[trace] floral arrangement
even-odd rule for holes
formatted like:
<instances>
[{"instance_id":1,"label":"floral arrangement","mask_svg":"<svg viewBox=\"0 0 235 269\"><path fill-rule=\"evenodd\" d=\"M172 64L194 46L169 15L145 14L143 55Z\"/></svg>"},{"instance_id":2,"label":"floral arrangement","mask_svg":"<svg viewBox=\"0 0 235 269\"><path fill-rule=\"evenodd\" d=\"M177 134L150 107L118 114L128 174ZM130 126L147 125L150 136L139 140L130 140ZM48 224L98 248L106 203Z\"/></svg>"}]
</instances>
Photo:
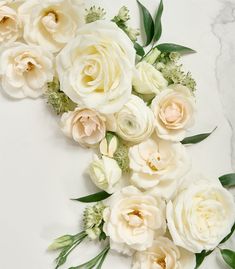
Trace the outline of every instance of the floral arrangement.
<instances>
[{"instance_id":1,"label":"floral arrangement","mask_svg":"<svg viewBox=\"0 0 235 269\"><path fill-rule=\"evenodd\" d=\"M79 0L41 0L9 1L0 2L0 71L1 87L7 95L19 99L27 97L34 98L43 97L57 115L61 115L61 128L64 134L75 141L80 146L89 148L94 151L94 159L87 169L93 183L101 190L97 193L75 199L80 202L95 204L86 208L83 215L84 225L83 230L75 235L67 235L57 238L48 249L59 252L56 262L56 269L65 264L70 253L85 240L99 241L105 247L98 255L89 261L69 269L88 268L101 268L110 249L133 257L132 269L196 269L214 249L219 248L223 259L231 268L235 268L235 251L223 248L223 244L231 237L235 228L235 205L233 195L226 189L235 185L235 174L224 175L219 178L209 179L201 175L190 176L191 162L185 145L195 144L207 138L212 133L207 133L186 137L187 131L194 123L196 103L195 96L196 84L190 73L186 73L179 61L182 55L196 52L187 47L171 43L158 44L162 31L161 19L163 11L163 0L160 3L154 20L144 5L137 1L141 13L145 38L144 46L136 42L140 31L129 27L128 22L130 18L128 8L122 7L112 21L105 20L106 11L99 7L84 8L84 3ZM146 46L149 50L146 54Z\"/></svg>"}]
</instances>

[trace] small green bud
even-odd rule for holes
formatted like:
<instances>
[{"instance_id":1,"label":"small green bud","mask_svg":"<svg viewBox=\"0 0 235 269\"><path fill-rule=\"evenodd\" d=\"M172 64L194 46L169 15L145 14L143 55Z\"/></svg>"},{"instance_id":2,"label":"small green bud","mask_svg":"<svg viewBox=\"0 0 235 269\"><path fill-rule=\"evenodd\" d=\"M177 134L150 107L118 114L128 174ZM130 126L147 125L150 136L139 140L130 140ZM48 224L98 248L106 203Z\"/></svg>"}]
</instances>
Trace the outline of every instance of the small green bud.
<instances>
[{"instance_id":1,"label":"small green bud","mask_svg":"<svg viewBox=\"0 0 235 269\"><path fill-rule=\"evenodd\" d=\"M126 32L128 36L131 40L132 42L136 42L137 40L137 36L141 35L140 34L140 33L139 29L135 29L130 27L126 29Z\"/></svg>"},{"instance_id":2,"label":"small green bud","mask_svg":"<svg viewBox=\"0 0 235 269\"><path fill-rule=\"evenodd\" d=\"M92 6L90 9L86 9L87 14L86 12L85 19L86 23L89 23L94 22L98 20L101 20L105 18L106 13L104 9L100 7L97 8L96 6Z\"/></svg>"},{"instance_id":3,"label":"small green bud","mask_svg":"<svg viewBox=\"0 0 235 269\"><path fill-rule=\"evenodd\" d=\"M158 49L159 48L154 48L149 54L144 57L144 61L148 62L148 63L153 65L154 64L161 53Z\"/></svg>"},{"instance_id":4,"label":"small green bud","mask_svg":"<svg viewBox=\"0 0 235 269\"><path fill-rule=\"evenodd\" d=\"M128 153L129 155L129 150L128 146L127 146L123 144L119 144L119 146L115 153L114 154L114 158L117 162L119 166L122 170L125 174L125 172L129 172L130 168L129 167L129 158Z\"/></svg>"},{"instance_id":5,"label":"small green bud","mask_svg":"<svg viewBox=\"0 0 235 269\"><path fill-rule=\"evenodd\" d=\"M61 237L60 237L55 240L54 241L48 248L48 250L52 251L61 249L65 247L69 246L73 243L74 239L74 237L70 235L65 235Z\"/></svg>"},{"instance_id":6,"label":"small green bud","mask_svg":"<svg viewBox=\"0 0 235 269\"><path fill-rule=\"evenodd\" d=\"M170 60L171 60L175 62L177 62L180 58L180 53L176 52L171 52L169 55Z\"/></svg>"},{"instance_id":7,"label":"small green bud","mask_svg":"<svg viewBox=\"0 0 235 269\"><path fill-rule=\"evenodd\" d=\"M101 201L93 206L89 207L86 208L84 212L84 218L83 220L84 224L84 228L89 238L90 238L93 240L99 237L99 236L102 231L103 212L105 208L104 204Z\"/></svg>"},{"instance_id":8,"label":"small green bud","mask_svg":"<svg viewBox=\"0 0 235 269\"><path fill-rule=\"evenodd\" d=\"M123 6L119 11L118 16L117 14L117 19L118 17L119 21L126 22L130 19L129 11L127 7L125 6Z\"/></svg>"}]
</instances>

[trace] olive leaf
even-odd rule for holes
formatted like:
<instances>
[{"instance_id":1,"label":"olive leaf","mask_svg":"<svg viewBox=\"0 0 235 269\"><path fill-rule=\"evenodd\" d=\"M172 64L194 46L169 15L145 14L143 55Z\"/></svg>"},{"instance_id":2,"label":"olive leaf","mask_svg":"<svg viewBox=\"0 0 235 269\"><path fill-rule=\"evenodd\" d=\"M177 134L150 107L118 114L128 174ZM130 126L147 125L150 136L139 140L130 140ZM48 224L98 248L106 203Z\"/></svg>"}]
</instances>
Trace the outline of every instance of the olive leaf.
<instances>
[{"instance_id":1,"label":"olive leaf","mask_svg":"<svg viewBox=\"0 0 235 269\"><path fill-rule=\"evenodd\" d=\"M181 141L182 144L195 144L200 142L204 140L208 137L215 131L217 127L211 132L209 133L204 133L192 136L186 138Z\"/></svg>"},{"instance_id":2,"label":"olive leaf","mask_svg":"<svg viewBox=\"0 0 235 269\"><path fill-rule=\"evenodd\" d=\"M154 22L152 17L150 13L146 8L145 6L144 6L137 0L137 2L139 6L142 16L144 28L146 37L146 41L145 46L148 46L151 42L153 38L154 34Z\"/></svg>"},{"instance_id":3,"label":"olive leaf","mask_svg":"<svg viewBox=\"0 0 235 269\"><path fill-rule=\"evenodd\" d=\"M196 264L195 269L199 268L200 266L203 262L206 257L210 255L213 251L214 250L208 251L203 250L201 253L199 253L195 254L196 258Z\"/></svg>"},{"instance_id":4,"label":"olive leaf","mask_svg":"<svg viewBox=\"0 0 235 269\"><path fill-rule=\"evenodd\" d=\"M227 249L221 249L220 251L222 256L224 260L231 268L235 269L235 252L231 250Z\"/></svg>"},{"instance_id":5,"label":"olive leaf","mask_svg":"<svg viewBox=\"0 0 235 269\"><path fill-rule=\"evenodd\" d=\"M112 195L104 191L102 191L94 194L93 194L83 197L75 199L71 199L71 200L86 203L98 202L106 199Z\"/></svg>"},{"instance_id":6,"label":"olive leaf","mask_svg":"<svg viewBox=\"0 0 235 269\"><path fill-rule=\"evenodd\" d=\"M153 41L156 42L160 39L162 32L162 26L161 19L163 11L163 1L161 0L159 5L155 20L155 25L154 34Z\"/></svg>"},{"instance_id":7,"label":"olive leaf","mask_svg":"<svg viewBox=\"0 0 235 269\"><path fill-rule=\"evenodd\" d=\"M136 42L134 43L134 47L136 51L137 55L141 56L142 58L145 54L145 52L142 46Z\"/></svg>"},{"instance_id":8,"label":"olive leaf","mask_svg":"<svg viewBox=\"0 0 235 269\"><path fill-rule=\"evenodd\" d=\"M170 43L162 43L164 44L160 44L156 46L161 52L178 52L182 54L193 53L197 52L196 51L192 49L181 45Z\"/></svg>"},{"instance_id":9,"label":"olive leaf","mask_svg":"<svg viewBox=\"0 0 235 269\"><path fill-rule=\"evenodd\" d=\"M232 173L224 175L220 177L219 178L219 179L221 183L224 187L234 187L235 185L235 173Z\"/></svg>"}]
</instances>

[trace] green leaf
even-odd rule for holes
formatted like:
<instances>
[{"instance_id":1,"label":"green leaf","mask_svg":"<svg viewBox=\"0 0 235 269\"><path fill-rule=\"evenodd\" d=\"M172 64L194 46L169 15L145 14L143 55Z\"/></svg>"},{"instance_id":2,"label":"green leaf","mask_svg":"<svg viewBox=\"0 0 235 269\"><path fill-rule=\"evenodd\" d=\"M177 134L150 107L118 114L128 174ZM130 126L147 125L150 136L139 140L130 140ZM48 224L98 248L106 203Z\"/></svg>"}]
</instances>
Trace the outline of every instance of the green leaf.
<instances>
[{"instance_id":1,"label":"green leaf","mask_svg":"<svg viewBox=\"0 0 235 269\"><path fill-rule=\"evenodd\" d=\"M231 232L219 243L222 244L229 240L230 238L233 234L235 230L235 222L231 229Z\"/></svg>"},{"instance_id":2,"label":"green leaf","mask_svg":"<svg viewBox=\"0 0 235 269\"><path fill-rule=\"evenodd\" d=\"M94 194L79 198L75 199L71 199L71 200L86 203L98 202L103 200L106 199L112 195L107 193L108 192L102 191Z\"/></svg>"},{"instance_id":3,"label":"green leaf","mask_svg":"<svg viewBox=\"0 0 235 269\"><path fill-rule=\"evenodd\" d=\"M181 141L182 144L195 144L200 142L204 140L208 137L214 132L217 127L212 131L213 132L200 134L194 136L188 137Z\"/></svg>"},{"instance_id":4,"label":"green leaf","mask_svg":"<svg viewBox=\"0 0 235 269\"><path fill-rule=\"evenodd\" d=\"M145 54L145 52L142 46L136 42L134 43L134 47L136 51L137 55L141 56L142 58Z\"/></svg>"},{"instance_id":5,"label":"green leaf","mask_svg":"<svg viewBox=\"0 0 235 269\"><path fill-rule=\"evenodd\" d=\"M145 46L148 46L151 42L153 38L154 34L154 22L152 17L148 10L147 10L145 6L144 6L137 0L137 2L140 8L141 13L143 18L143 22L146 36L146 41Z\"/></svg>"},{"instance_id":6,"label":"green leaf","mask_svg":"<svg viewBox=\"0 0 235 269\"><path fill-rule=\"evenodd\" d=\"M155 25L154 36L153 41L156 42L160 39L162 32L162 28L161 19L163 11L163 1L161 0L159 5L155 20Z\"/></svg>"},{"instance_id":7,"label":"green leaf","mask_svg":"<svg viewBox=\"0 0 235 269\"><path fill-rule=\"evenodd\" d=\"M200 266L203 262L205 258L213 252L213 250L211 251L206 251L204 250L200 253L195 254L196 256L196 265L195 269L199 268Z\"/></svg>"},{"instance_id":8,"label":"green leaf","mask_svg":"<svg viewBox=\"0 0 235 269\"><path fill-rule=\"evenodd\" d=\"M235 252L231 250L227 249L221 249L220 251L222 256L224 260L231 268L235 269Z\"/></svg>"},{"instance_id":9,"label":"green leaf","mask_svg":"<svg viewBox=\"0 0 235 269\"><path fill-rule=\"evenodd\" d=\"M164 44L160 44L156 46L161 52L178 52L182 54L191 53L195 53L196 51L190 48L176 44L170 43L162 43Z\"/></svg>"},{"instance_id":10,"label":"green leaf","mask_svg":"<svg viewBox=\"0 0 235 269\"><path fill-rule=\"evenodd\" d=\"M224 187L229 187L227 188L235 186L235 173L231 173L229 174L224 175L220 177L219 178L219 179L221 183Z\"/></svg>"}]
</instances>

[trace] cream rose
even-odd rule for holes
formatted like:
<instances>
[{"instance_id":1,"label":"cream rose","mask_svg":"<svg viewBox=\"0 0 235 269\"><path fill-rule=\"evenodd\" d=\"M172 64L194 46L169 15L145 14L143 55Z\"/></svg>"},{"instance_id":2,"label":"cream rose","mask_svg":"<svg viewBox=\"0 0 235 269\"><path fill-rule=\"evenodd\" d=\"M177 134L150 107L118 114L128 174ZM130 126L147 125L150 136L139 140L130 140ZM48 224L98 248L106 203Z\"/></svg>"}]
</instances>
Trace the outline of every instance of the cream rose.
<instances>
[{"instance_id":1,"label":"cream rose","mask_svg":"<svg viewBox=\"0 0 235 269\"><path fill-rule=\"evenodd\" d=\"M114 159L104 156L103 155L101 159L100 160L96 154L93 161L90 165L89 168L89 174L94 184L99 188L111 194L115 191L117 190L119 181L120 181L122 174L122 172L118 164Z\"/></svg>"},{"instance_id":2,"label":"cream rose","mask_svg":"<svg viewBox=\"0 0 235 269\"><path fill-rule=\"evenodd\" d=\"M153 196L142 193L136 188L131 186L125 188L111 196L109 203L109 207L106 208L104 212L104 231L108 237L109 235L111 248L117 251L128 255L132 254L134 250L142 251L151 246L156 235L164 235L166 226L165 217L165 204L160 199L156 200Z\"/></svg>"},{"instance_id":3,"label":"cream rose","mask_svg":"<svg viewBox=\"0 0 235 269\"><path fill-rule=\"evenodd\" d=\"M147 106L142 99L132 94L130 101L125 104L119 112L114 115L113 122L112 131L114 131L123 139L134 143L138 143L150 137L154 130L154 117L152 111Z\"/></svg>"},{"instance_id":4,"label":"cream rose","mask_svg":"<svg viewBox=\"0 0 235 269\"><path fill-rule=\"evenodd\" d=\"M235 220L235 205L232 194L222 187L218 180L210 181L199 178L197 178L195 182L191 182L183 188L179 192L175 199L167 204L167 217L168 227L175 244L195 253L199 253L203 250L210 250L214 249L231 230L231 228Z\"/></svg>"},{"instance_id":5,"label":"cream rose","mask_svg":"<svg viewBox=\"0 0 235 269\"><path fill-rule=\"evenodd\" d=\"M166 199L171 199L175 192L182 182L183 177L189 170L191 166L191 162L189 157L184 146L180 143L174 143L158 139L150 139L145 141L138 145L131 147L129 151L130 167L132 171L131 181L134 185L145 190L150 190L157 195L159 195Z\"/></svg>"},{"instance_id":6,"label":"cream rose","mask_svg":"<svg viewBox=\"0 0 235 269\"><path fill-rule=\"evenodd\" d=\"M47 83L53 80L54 72L53 56L48 52L37 46L32 46L21 43L16 42L0 48L0 70L1 84L3 89L6 93L12 97L17 98L23 98L27 97L36 98L43 94L47 86Z\"/></svg>"},{"instance_id":7,"label":"cream rose","mask_svg":"<svg viewBox=\"0 0 235 269\"><path fill-rule=\"evenodd\" d=\"M135 62L135 51L132 43L124 32L113 23L101 21L97 21L86 25L78 30L77 37L66 46L57 57L57 67L62 89L75 103L82 104L87 107L95 109L106 114L110 114L119 111L122 107L130 98L132 89L132 72Z\"/></svg>"},{"instance_id":8,"label":"cream rose","mask_svg":"<svg viewBox=\"0 0 235 269\"><path fill-rule=\"evenodd\" d=\"M0 6L0 45L5 45L12 42L16 41L21 35L21 22L15 9L10 6L6 1L1 1Z\"/></svg>"},{"instance_id":9,"label":"cream rose","mask_svg":"<svg viewBox=\"0 0 235 269\"><path fill-rule=\"evenodd\" d=\"M73 111L69 112L63 114L61 118L61 126L62 130L68 137L72 138L81 145L89 147L95 146L105 137L106 129L105 122L105 118L96 111L84 108L77 108Z\"/></svg>"},{"instance_id":10,"label":"cream rose","mask_svg":"<svg viewBox=\"0 0 235 269\"><path fill-rule=\"evenodd\" d=\"M196 261L194 253L189 252L183 249L176 246L171 240L166 237L158 237L153 243L153 245L145 251L141 252L136 252L133 258L132 269L194 269L196 265Z\"/></svg>"},{"instance_id":11,"label":"cream rose","mask_svg":"<svg viewBox=\"0 0 235 269\"><path fill-rule=\"evenodd\" d=\"M32 44L36 44L44 47L52 52L57 52L67 44L76 34L78 28L82 23L83 25L84 15L82 12L83 8L83 0L42 0L28 0L23 3L19 8L19 14L22 19L24 26L24 38L27 43Z\"/></svg>"},{"instance_id":12,"label":"cream rose","mask_svg":"<svg viewBox=\"0 0 235 269\"><path fill-rule=\"evenodd\" d=\"M160 71L157 70L153 65L148 63L144 61L137 63L136 70L136 72L133 78L133 85L136 92L143 94L158 94L167 87L168 83Z\"/></svg>"},{"instance_id":13,"label":"cream rose","mask_svg":"<svg viewBox=\"0 0 235 269\"><path fill-rule=\"evenodd\" d=\"M156 132L159 137L166 140L176 141L180 141L185 138L187 128L189 128L193 123L194 116L195 110L195 100L190 90L184 86L180 85L171 85L169 88L163 91L153 99L151 107L153 112L155 116L156 124Z\"/></svg>"}]
</instances>

